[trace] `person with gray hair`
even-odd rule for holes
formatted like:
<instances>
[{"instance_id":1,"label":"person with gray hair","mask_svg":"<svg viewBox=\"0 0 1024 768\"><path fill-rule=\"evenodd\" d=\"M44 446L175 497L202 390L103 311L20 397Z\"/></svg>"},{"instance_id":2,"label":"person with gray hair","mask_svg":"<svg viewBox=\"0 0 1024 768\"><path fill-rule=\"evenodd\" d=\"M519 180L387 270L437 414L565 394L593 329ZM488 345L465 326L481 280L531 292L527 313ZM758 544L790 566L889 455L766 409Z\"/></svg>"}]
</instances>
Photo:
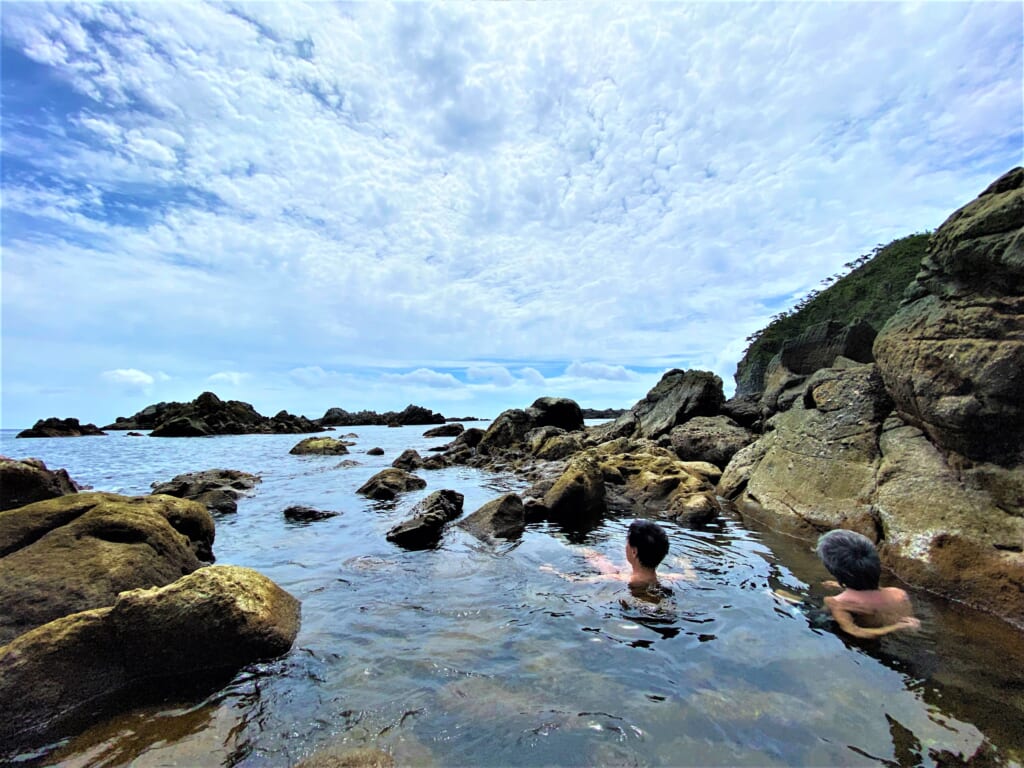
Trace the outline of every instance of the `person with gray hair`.
<instances>
[{"instance_id":1,"label":"person with gray hair","mask_svg":"<svg viewBox=\"0 0 1024 768\"><path fill-rule=\"evenodd\" d=\"M879 588L881 565L876 547L867 537L853 531L840 529L827 532L819 538L816 551L823 564L836 580L824 582L824 586L844 589L839 595L825 597L825 606L844 632L859 638L875 638L894 631L919 628L920 622L914 617L909 597L903 589L892 587Z\"/></svg>"}]
</instances>

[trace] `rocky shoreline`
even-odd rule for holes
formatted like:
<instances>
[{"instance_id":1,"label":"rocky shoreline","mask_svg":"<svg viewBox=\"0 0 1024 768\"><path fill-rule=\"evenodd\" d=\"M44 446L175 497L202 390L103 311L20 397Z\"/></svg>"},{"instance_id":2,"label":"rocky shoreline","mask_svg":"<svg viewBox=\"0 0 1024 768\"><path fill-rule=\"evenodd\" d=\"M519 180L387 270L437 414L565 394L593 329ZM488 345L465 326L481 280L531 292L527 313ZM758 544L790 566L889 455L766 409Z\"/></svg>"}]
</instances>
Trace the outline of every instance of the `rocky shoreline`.
<instances>
[{"instance_id":1,"label":"rocky shoreline","mask_svg":"<svg viewBox=\"0 0 1024 768\"><path fill-rule=\"evenodd\" d=\"M700 527L733 503L741 515L809 541L828 529L849 528L877 542L885 567L907 583L985 611L1024 628L1024 168L1001 177L939 228L900 309L877 332L856 320L819 325L786 343L765 370L763 389L725 400L721 378L707 371L670 370L643 399L608 423L586 428L583 410L571 399L547 397L500 414L487 428L437 427L425 434L452 439L425 457L408 449L357 491L371 499L390 500L427 484L414 473L456 465L518 474L532 483L522 494L502 494L467 516L459 489L441 489L425 497L386 537L409 550L436 547L453 524L484 540L517 537L536 519L585 530L616 514L657 518ZM0 740L7 745L50 740L77 717L114 707L119 693L155 679L226 671L286 652L298 634L299 602L254 570L212 565L216 515L231 513L240 494L251 492L260 478L226 469L177 476L144 498L82 492L63 470L49 470L39 460L0 459L0 638ZM205 393L192 404L160 404L119 422L121 429L140 428L180 435L323 430L327 426L282 412L268 421L249 406ZM312 437L295 446L293 453L346 454L351 442ZM444 424L444 417L413 405L394 417L425 425ZM298 524L314 524L334 513L290 506L284 513Z\"/></svg>"}]
</instances>

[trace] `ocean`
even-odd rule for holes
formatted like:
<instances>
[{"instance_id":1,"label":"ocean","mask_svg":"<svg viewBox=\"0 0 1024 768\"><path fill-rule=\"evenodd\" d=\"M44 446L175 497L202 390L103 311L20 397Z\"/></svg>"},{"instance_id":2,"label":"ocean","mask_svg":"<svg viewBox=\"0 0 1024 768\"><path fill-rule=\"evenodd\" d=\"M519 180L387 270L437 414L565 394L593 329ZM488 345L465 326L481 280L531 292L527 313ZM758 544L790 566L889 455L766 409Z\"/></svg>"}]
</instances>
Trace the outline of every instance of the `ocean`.
<instances>
[{"instance_id":1,"label":"ocean","mask_svg":"<svg viewBox=\"0 0 1024 768\"><path fill-rule=\"evenodd\" d=\"M446 487L464 494L466 515L502 493L526 488L522 478L463 467L418 472L428 486L390 503L370 501L354 491L407 447L421 452L447 441L422 437L426 427L352 427L329 433L336 438L355 432L349 456L294 456L287 453L302 435L259 435L185 439L109 436L55 439L15 439L15 430L0 431L0 453L16 458L37 457L96 490L138 495L180 473L221 467L259 474L263 480L234 513L216 518L216 563L249 566L267 575L302 601L302 627L292 651L282 659L253 666L200 692L154 691L122 713L36 753L12 757L18 762L76 766L288 766L325 747L376 746L393 754L398 764L452 766L735 765L930 765L981 751L996 765L1024 764L1024 644L1019 633L989 617L912 590L922 630L869 642L845 639L821 616L818 582L829 577L805 543L747 525L734 511L699 529L665 522L672 548L663 569L690 575L657 604L636 600L624 584L569 582L541 567L585 575L584 546L621 563L628 519L608 519L585 534L548 523L531 524L518 540L485 544L452 525L436 549L409 552L387 542L384 535L426 494ZM284 519L282 509L298 504L341 513L332 518L302 525ZM797 597L795 603L776 596L778 588Z\"/></svg>"}]
</instances>

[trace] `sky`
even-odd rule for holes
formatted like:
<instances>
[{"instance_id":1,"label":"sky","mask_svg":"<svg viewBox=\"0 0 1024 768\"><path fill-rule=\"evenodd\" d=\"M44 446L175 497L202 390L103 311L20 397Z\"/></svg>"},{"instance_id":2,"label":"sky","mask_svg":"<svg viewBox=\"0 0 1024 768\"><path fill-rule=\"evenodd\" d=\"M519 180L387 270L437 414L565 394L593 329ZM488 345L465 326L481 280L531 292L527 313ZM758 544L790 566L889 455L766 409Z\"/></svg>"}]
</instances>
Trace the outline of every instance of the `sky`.
<instances>
[{"instance_id":1,"label":"sky","mask_svg":"<svg viewBox=\"0 0 1024 768\"><path fill-rule=\"evenodd\" d=\"M2 3L2 353L0 426L19 429L52 415L103 424L159 401L190 401L204 391L251 403L266 416L282 410L318 418L328 408L398 410L413 402L452 416L491 417L544 396L571 397L585 407L630 407L671 368L713 370L730 394L746 338L857 256L897 237L934 228L1004 172L1022 163L1022 3L530 3L443 4L153 3L59 5Z\"/></svg>"}]
</instances>

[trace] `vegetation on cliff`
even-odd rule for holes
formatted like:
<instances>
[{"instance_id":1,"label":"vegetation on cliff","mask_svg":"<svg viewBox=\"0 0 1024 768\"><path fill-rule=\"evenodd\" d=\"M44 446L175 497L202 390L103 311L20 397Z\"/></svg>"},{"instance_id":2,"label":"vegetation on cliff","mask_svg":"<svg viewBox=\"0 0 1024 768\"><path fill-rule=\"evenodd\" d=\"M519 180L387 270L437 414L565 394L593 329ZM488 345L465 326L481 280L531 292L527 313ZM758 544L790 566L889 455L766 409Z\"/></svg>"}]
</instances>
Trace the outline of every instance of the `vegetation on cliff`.
<instances>
[{"instance_id":1,"label":"vegetation on cliff","mask_svg":"<svg viewBox=\"0 0 1024 768\"><path fill-rule=\"evenodd\" d=\"M822 289L812 291L791 309L775 315L768 326L747 338L748 344L737 370L737 380L747 369L764 367L781 348L784 341L797 336L813 325L831 320L846 323L858 318L866 321L877 330L894 314L901 301L904 291L916 275L929 243L930 233L924 232L897 239L886 245L878 245L870 252L844 265L851 272L830 276L821 281Z\"/></svg>"}]
</instances>

